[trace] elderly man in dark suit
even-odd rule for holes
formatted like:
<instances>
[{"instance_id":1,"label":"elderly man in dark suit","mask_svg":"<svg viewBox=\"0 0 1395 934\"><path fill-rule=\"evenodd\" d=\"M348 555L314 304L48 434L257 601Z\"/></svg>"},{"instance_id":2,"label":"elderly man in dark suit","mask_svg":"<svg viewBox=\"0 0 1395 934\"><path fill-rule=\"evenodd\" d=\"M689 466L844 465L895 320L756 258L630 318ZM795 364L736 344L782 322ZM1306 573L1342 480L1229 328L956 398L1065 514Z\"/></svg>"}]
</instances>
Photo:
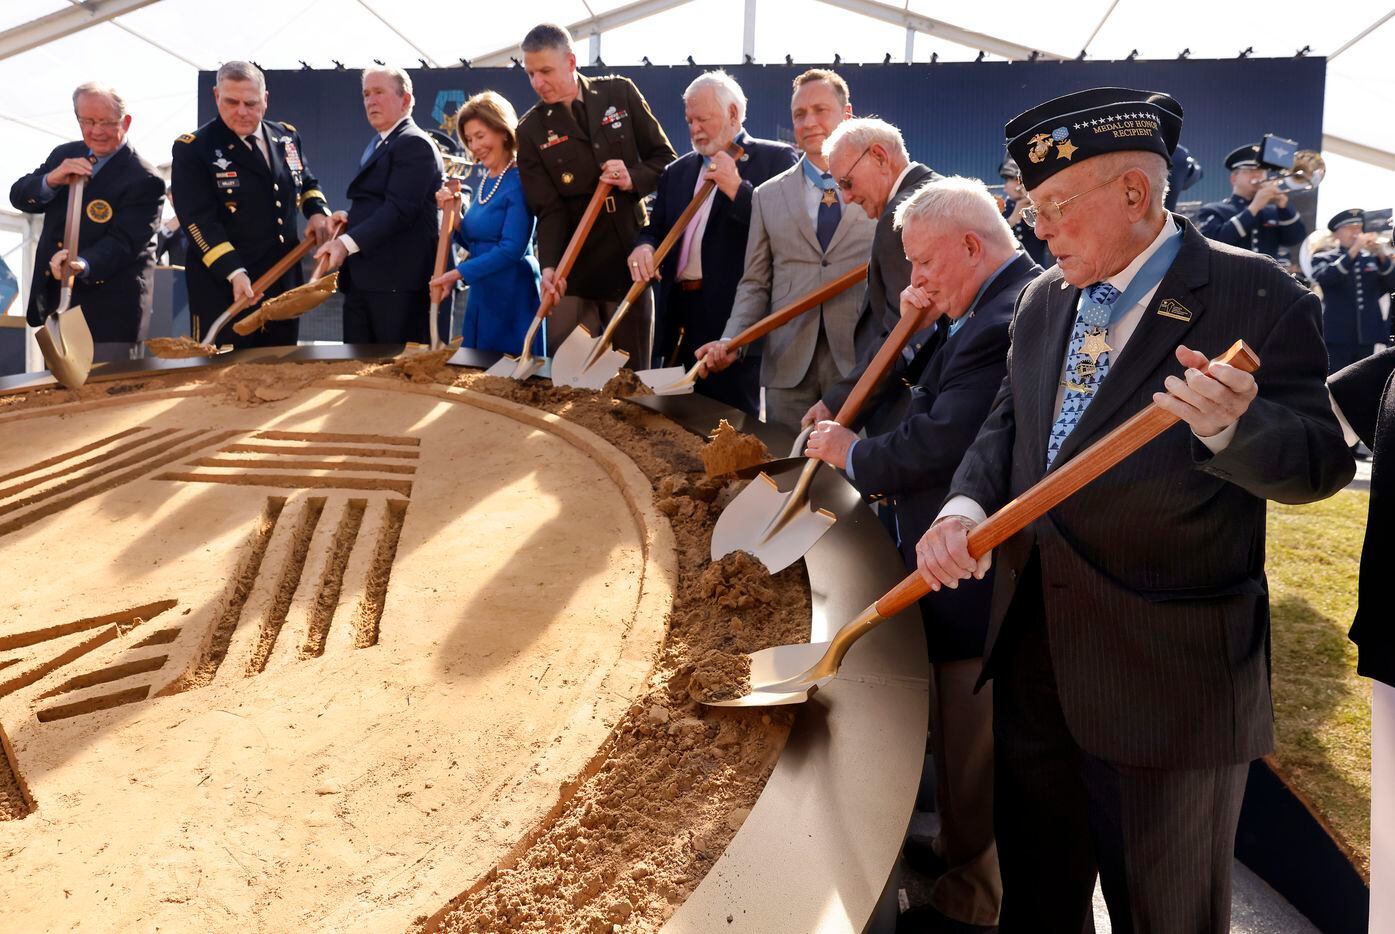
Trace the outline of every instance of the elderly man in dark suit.
<instances>
[{"instance_id":1,"label":"elderly man in dark suit","mask_svg":"<svg viewBox=\"0 0 1395 934\"><path fill-rule=\"evenodd\" d=\"M786 144L752 137L743 128L747 101L739 85L721 70L700 74L684 92L685 113L694 150L669 164L660 175L652 213L628 259L632 280L638 282L659 278L656 286L654 364L691 368L695 350L722 336L743 272L754 188L791 167L797 159L793 149ZM754 415L759 413L759 357L749 355L726 370L706 376L696 391ZM702 185L710 179L718 186L689 222L678 243L656 270L653 253ZM744 150L738 161L726 151L734 143Z\"/></svg>"},{"instance_id":2,"label":"elderly man in dark suit","mask_svg":"<svg viewBox=\"0 0 1395 934\"><path fill-rule=\"evenodd\" d=\"M152 167L125 141L131 121L122 98L112 88L88 82L75 89L72 102L83 139L58 145L39 168L14 183L10 195L13 206L27 213L43 213L44 221L36 250L34 276L28 295L28 323L36 328L59 304L60 285L71 259L63 239L71 182L85 178L84 205L78 240L79 253L71 261L77 267L71 304L81 307L94 341L94 361L126 359L145 334L151 311L154 254L150 239L158 223L165 186Z\"/></svg>"},{"instance_id":3,"label":"elderly man in dark suit","mask_svg":"<svg viewBox=\"0 0 1395 934\"><path fill-rule=\"evenodd\" d=\"M320 248L315 256L330 258L329 268L344 266L340 284L343 292L343 339L345 343L396 343L429 341L429 290L438 231L438 214L434 193L443 185L442 160L436 145L412 120L413 89L410 76L398 68L378 67L362 72L363 103L368 120L375 132L361 153L360 168L348 187L349 212L336 212L331 219L347 225L343 233ZM449 301L442 303L442 320L449 323ZM444 325L439 332L448 335L450 329Z\"/></svg>"},{"instance_id":4,"label":"elderly man in dark suit","mask_svg":"<svg viewBox=\"0 0 1395 934\"><path fill-rule=\"evenodd\" d=\"M986 572L990 556L969 557L968 530L1153 401L1183 421L999 547L983 677L994 681L995 823L1004 888L1003 931L1080 930L1089 923L1096 873L1117 930L1220 932L1229 930L1234 836L1249 762L1274 747L1267 658L1268 603L1264 575L1265 500L1305 503L1329 496L1350 481L1355 467L1327 399L1319 301L1268 259L1205 239L1188 221L1163 209L1169 158L1181 130L1182 107L1167 94L1107 88L1072 93L1029 110L1006 125L1009 151L1023 169L1031 220L1059 263L1025 289L1015 313L1007 375L987 420L949 486L950 499L918 546L919 569L935 591ZM1257 375L1207 361L1240 337L1263 361Z\"/></svg>"},{"instance_id":5,"label":"elderly man in dark suit","mask_svg":"<svg viewBox=\"0 0 1395 934\"><path fill-rule=\"evenodd\" d=\"M924 184L899 205L894 217L912 267L911 285L900 296L904 313L927 307L937 313L946 338L916 364L920 372L905 419L891 431L859 440L851 430L830 421L821 422L809 440L808 453L842 469L865 495L892 497L901 552L909 568L915 568L915 545L937 514L962 457L988 413L1006 371L1010 319L1018 296L1042 271L1022 249L983 182L955 177ZM987 578L929 596L920 602L933 669L931 731L940 831L932 849L944 867L931 892L929 907L916 909L919 930L948 919L966 930L997 924L1002 891L993 832L992 785L992 706L990 690L975 692L989 619L991 580ZM908 858L921 842L908 843Z\"/></svg>"},{"instance_id":6,"label":"elderly man in dark suit","mask_svg":"<svg viewBox=\"0 0 1395 934\"><path fill-rule=\"evenodd\" d=\"M910 160L899 129L877 118L855 118L843 121L823 145L829 168L849 203L857 205L878 224L873 236L864 301L855 334L858 362L851 371L808 410L801 422L804 426L833 418L900 317L900 294L910 282L911 266L905 255L899 232L892 227L895 209L921 185L940 176L922 164ZM867 403L868 429L877 432L889 431L899 422L903 407L885 404L891 397L882 394ZM907 377L904 366L938 337L936 330L928 328L912 338L897 369L882 385Z\"/></svg>"},{"instance_id":7,"label":"elderly man in dark suit","mask_svg":"<svg viewBox=\"0 0 1395 934\"><path fill-rule=\"evenodd\" d=\"M1374 452L1368 517L1360 566L1358 610L1349 635L1359 648L1358 673L1372 679L1371 860L1369 932L1395 930L1395 626L1392 622L1385 576L1395 564L1395 461L1395 367L1395 349L1387 348L1332 375L1328 386L1348 443L1364 442Z\"/></svg>"}]
</instances>

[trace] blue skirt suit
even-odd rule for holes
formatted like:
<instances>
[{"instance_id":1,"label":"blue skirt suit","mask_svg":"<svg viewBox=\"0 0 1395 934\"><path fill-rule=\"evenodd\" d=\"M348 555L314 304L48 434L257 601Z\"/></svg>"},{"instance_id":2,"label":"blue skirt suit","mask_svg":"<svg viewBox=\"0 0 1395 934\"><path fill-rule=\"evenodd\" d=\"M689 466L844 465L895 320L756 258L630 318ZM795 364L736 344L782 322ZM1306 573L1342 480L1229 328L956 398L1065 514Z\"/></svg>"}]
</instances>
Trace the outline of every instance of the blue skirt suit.
<instances>
[{"instance_id":1,"label":"blue skirt suit","mask_svg":"<svg viewBox=\"0 0 1395 934\"><path fill-rule=\"evenodd\" d=\"M532 248L535 220L526 205L517 167L509 167L501 177L488 178L482 166L467 180L473 196L452 239L470 254L456 268L470 291L462 328L463 346L517 355L540 302L540 270ZM533 354L546 355L545 322L534 342Z\"/></svg>"}]
</instances>

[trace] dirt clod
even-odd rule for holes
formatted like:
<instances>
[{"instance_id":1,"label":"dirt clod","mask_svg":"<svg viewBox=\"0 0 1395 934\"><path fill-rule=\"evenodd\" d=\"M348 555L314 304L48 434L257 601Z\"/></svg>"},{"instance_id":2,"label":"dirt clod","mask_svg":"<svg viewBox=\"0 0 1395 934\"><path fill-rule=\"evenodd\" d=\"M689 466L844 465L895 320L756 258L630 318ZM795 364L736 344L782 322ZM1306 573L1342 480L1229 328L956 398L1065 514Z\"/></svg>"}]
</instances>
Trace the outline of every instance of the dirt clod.
<instances>
[{"instance_id":1,"label":"dirt clod","mask_svg":"<svg viewBox=\"0 0 1395 934\"><path fill-rule=\"evenodd\" d=\"M762 441L753 435L743 433L734 428L726 419L722 419L710 436L709 442L703 449L701 455L708 478L716 478L729 475L743 468L771 459L770 452Z\"/></svg>"}]
</instances>

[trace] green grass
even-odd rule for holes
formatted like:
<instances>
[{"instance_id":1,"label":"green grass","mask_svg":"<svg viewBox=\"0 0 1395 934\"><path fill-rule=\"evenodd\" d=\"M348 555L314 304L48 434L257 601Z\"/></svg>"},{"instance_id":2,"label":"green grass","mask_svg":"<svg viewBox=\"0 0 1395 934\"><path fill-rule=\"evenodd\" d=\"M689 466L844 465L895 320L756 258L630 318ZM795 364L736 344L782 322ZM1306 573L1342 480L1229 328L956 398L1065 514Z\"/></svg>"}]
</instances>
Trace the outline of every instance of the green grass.
<instances>
[{"instance_id":1,"label":"green grass","mask_svg":"<svg viewBox=\"0 0 1395 934\"><path fill-rule=\"evenodd\" d=\"M1356 649L1345 636L1355 612L1359 560L1369 503L1368 493L1345 491L1325 501L1300 507L1269 504L1267 572L1271 592L1274 702L1277 732L1275 759L1285 775L1329 822L1363 873L1368 873L1369 851L1371 683L1356 675Z\"/></svg>"}]
</instances>

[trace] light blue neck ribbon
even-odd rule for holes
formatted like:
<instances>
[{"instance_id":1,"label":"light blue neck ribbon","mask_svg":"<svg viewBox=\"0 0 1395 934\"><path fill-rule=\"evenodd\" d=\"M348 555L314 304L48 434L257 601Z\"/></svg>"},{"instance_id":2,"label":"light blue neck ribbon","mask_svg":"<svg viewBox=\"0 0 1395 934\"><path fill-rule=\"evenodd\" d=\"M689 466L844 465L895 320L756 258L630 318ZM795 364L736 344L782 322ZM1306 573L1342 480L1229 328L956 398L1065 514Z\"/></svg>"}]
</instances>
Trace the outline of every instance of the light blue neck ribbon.
<instances>
[{"instance_id":1,"label":"light blue neck ribbon","mask_svg":"<svg viewBox=\"0 0 1395 934\"><path fill-rule=\"evenodd\" d=\"M1176 257L1182 244L1182 231L1178 229L1166 239L1140 269L1124 292L1111 304L1099 303L1090 298L1088 289L1081 289L1080 319L1090 327L1107 328L1160 283Z\"/></svg>"},{"instance_id":2,"label":"light blue neck ribbon","mask_svg":"<svg viewBox=\"0 0 1395 934\"><path fill-rule=\"evenodd\" d=\"M825 178L820 170L810 161L806 155L802 162L804 174L813 185L822 190L837 189L837 181L830 176Z\"/></svg>"}]
</instances>

